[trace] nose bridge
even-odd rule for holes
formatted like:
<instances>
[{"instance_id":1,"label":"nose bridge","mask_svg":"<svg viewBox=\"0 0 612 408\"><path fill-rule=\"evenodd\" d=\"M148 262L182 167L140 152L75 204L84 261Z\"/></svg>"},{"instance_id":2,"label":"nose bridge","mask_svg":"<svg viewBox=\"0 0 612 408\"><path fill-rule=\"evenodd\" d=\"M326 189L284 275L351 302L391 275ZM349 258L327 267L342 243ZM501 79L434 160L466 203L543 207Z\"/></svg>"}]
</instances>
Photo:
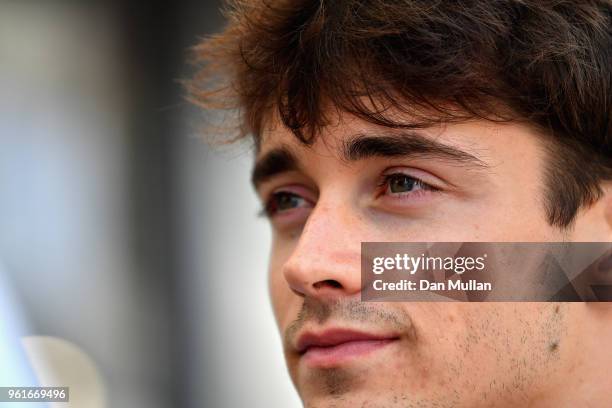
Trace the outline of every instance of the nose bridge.
<instances>
[{"instance_id":1,"label":"nose bridge","mask_svg":"<svg viewBox=\"0 0 612 408\"><path fill-rule=\"evenodd\" d=\"M284 267L285 278L293 290L307 296L317 296L332 291L336 293L353 294L359 292L361 284L360 273L360 219L345 196L328 194L326 197L320 196L319 200L310 215L302 231L298 242L294 250Z\"/></svg>"}]
</instances>

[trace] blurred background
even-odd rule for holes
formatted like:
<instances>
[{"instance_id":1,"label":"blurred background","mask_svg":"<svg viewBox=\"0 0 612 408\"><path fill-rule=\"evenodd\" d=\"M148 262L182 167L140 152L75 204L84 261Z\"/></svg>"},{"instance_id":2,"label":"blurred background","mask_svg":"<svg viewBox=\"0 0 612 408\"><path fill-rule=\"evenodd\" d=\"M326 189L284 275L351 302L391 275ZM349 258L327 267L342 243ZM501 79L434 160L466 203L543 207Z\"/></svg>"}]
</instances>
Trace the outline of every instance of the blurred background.
<instances>
[{"instance_id":1,"label":"blurred background","mask_svg":"<svg viewBox=\"0 0 612 408\"><path fill-rule=\"evenodd\" d=\"M27 385L33 369L16 340L24 336L50 336L70 342L90 358L99 373L109 407L300 407L285 368L267 294L266 269L270 238L266 221L257 218L258 203L248 181L252 155L247 144L213 151L205 144L202 124L207 114L187 104L179 79L188 78L193 69L188 64L188 48L206 34L220 30L224 24L218 1L126 2L116 1L6 0L0 1L0 348L0 385Z\"/></svg>"}]
</instances>

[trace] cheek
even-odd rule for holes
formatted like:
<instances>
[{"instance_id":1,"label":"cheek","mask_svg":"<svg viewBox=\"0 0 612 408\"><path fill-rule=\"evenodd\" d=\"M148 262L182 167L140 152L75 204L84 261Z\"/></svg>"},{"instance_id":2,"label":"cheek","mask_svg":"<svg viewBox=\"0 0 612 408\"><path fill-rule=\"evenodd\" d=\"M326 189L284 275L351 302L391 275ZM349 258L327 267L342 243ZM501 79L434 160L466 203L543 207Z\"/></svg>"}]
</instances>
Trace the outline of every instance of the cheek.
<instances>
[{"instance_id":1,"label":"cheek","mask_svg":"<svg viewBox=\"0 0 612 408\"><path fill-rule=\"evenodd\" d=\"M447 208L442 209L415 229L418 236L412 237L414 241L439 242L475 242L479 241L490 242L540 242L557 241L562 238L562 233L549 225L546 221L544 214L533 210L522 209L518 211L511 206L507 206L502 202L492 202L485 205L448 204Z\"/></svg>"},{"instance_id":2,"label":"cheek","mask_svg":"<svg viewBox=\"0 0 612 408\"><path fill-rule=\"evenodd\" d=\"M291 300L291 296L295 296L287 289L287 286L279 271L274 269L271 267L269 274L269 289L275 316L278 325L282 328L284 322L289 309L289 304Z\"/></svg>"},{"instance_id":3,"label":"cheek","mask_svg":"<svg viewBox=\"0 0 612 408\"><path fill-rule=\"evenodd\" d=\"M286 325L286 321L290 318L289 314L292 308L291 305L298 297L291 292L283 275L283 266L290 255L289 248L283 245L280 245L276 239L273 242L269 265L268 280L269 289L275 316L278 325L281 329Z\"/></svg>"}]
</instances>

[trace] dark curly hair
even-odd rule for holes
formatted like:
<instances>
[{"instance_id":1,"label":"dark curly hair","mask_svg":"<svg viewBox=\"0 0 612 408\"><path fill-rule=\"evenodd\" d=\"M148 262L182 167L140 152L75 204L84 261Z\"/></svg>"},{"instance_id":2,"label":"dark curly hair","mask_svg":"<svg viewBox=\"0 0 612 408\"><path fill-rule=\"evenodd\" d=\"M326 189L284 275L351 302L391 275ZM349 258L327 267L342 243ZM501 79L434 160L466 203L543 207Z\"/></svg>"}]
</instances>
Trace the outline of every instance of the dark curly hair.
<instances>
[{"instance_id":1,"label":"dark curly hair","mask_svg":"<svg viewBox=\"0 0 612 408\"><path fill-rule=\"evenodd\" d=\"M257 145L265 124L274 114L305 145L311 144L330 119L330 106L372 123L393 128L421 128L444 122L458 122L478 118L494 121L520 121L530 124L542 135L551 156L547 170L547 208L550 224L562 227L570 226L580 208L591 205L602 196L601 182L612 178L612 2L605 0L453 0L233 0L227 6L228 25L222 33L205 39L194 48L198 72L188 84L189 99L206 108L227 108L239 113L239 137L251 134Z\"/></svg>"}]
</instances>

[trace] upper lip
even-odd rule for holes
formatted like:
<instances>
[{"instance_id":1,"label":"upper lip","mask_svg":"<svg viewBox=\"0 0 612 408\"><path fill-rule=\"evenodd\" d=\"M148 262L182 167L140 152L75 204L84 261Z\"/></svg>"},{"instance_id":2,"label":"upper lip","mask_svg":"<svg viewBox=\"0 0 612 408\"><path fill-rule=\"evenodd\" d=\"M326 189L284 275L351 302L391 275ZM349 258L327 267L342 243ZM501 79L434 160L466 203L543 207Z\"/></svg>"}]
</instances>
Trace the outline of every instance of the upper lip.
<instances>
[{"instance_id":1,"label":"upper lip","mask_svg":"<svg viewBox=\"0 0 612 408\"><path fill-rule=\"evenodd\" d=\"M394 334L374 334L356 330L348 329L333 328L318 333L312 332L305 332L298 337L297 341L296 348L299 353L303 353L312 347L332 347L340 344L357 341L393 340L399 337Z\"/></svg>"}]
</instances>

